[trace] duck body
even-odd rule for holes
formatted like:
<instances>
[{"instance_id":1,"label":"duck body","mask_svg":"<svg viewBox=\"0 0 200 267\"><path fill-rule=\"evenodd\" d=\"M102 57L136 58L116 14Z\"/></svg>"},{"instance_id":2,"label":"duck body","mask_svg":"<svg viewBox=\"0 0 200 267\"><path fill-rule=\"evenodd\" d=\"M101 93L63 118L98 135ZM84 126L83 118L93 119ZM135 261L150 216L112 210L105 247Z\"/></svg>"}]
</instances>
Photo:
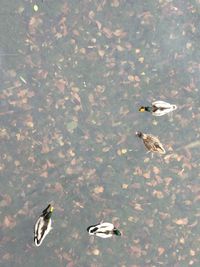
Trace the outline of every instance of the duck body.
<instances>
[{"instance_id":1,"label":"duck body","mask_svg":"<svg viewBox=\"0 0 200 267\"><path fill-rule=\"evenodd\" d=\"M36 246L40 246L47 235L52 229L52 223L51 216L53 211L53 207L49 204L45 210L44 209L41 215L37 221L34 228L34 242Z\"/></svg>"},{"instance_id":2,"label":"duck body","mask_svg":"<svg viewBox=\"0 0 200 267\"><path fill-rule=\"evenodd\" d=\"M140 107L139 111L141 112L148 111L146 112L150 112L153 114L151 115L158 116L162 116L173 111L177 109L177 106L163 101L156 101L152 103L152 106L146 107Z\"/></svg>"},{"instance_id":3,"label":"duck body","mask_svg":"<svg viewBox=\"0 0 200 267\"><path fill-rule=\"evenodd\" d=\"M89 226L87 229L89 235L94 235L103 238L109 238L113 236L114 235L120 236L121 235L120 231L116 228L114 226L112 223L105 222L101 222L101 223L94 225Z\"/></svg>"},{"instance_id":4,"label":"duck body","mask_svg":"<svg viewBox=\"0 0 200 267\"><path fill-rule=\"evenodd\" d=\"M166 152L163 146L157 137L150 134L146 134L141 132L136 132L136 135L143 140L143 142L145 146L148 150L152 152L156 152L161 154L165 154Z\"/></svg>"}]
</instances>

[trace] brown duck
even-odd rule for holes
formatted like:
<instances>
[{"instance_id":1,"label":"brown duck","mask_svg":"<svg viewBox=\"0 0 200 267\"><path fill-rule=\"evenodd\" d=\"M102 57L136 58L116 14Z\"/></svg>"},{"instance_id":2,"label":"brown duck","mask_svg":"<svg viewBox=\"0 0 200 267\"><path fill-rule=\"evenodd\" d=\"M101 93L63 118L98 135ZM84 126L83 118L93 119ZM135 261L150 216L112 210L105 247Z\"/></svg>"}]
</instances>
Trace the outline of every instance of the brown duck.
<instances>
[{"instance_id":1,"label":"brown duck","mask_svg":"<svg viewBox=\"0 0 200 267\"><path fill-rule=\"evenodd\" d=\"M166 152L163 146L157 137L154 136L150 134L146 134L141 132L136 132L136 135L143 140L143 142L145 146L148 150L152 152L156 152L161 154L165 154Z\"/></svg>"}]
</instances>

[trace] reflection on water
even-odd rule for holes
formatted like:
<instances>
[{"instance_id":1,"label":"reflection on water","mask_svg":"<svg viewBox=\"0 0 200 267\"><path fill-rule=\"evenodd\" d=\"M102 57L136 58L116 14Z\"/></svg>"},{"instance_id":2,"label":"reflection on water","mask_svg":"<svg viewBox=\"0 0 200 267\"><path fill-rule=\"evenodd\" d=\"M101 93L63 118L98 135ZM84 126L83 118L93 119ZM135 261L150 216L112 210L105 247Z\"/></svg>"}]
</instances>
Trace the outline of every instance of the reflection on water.
<instances>
[{"instance_id":1,"label":"reflection on water","mask_svg":"<svg viewBox=\"0 0 200 267\"><path fill-rule=\"evenodd\" d=\"M1 178L0 213L1 223L0 228L1 266L65 266L69 267L76 266L138 266L199 266L199 258L198 216L199 210L199 146L197 142L199 137L199 67L197 59L199 54L198 4L194 2L160 1L151 2L114 0L110 1L85 1L46 1L34 3L38 5L38 11L34 12L32 3L21 1L2 2L1 9L9 16L0 15L1 24L0 53L1 94L0 103L0 131L1 151L0 170ZM33 242L33 226L40 213L50 202L54 205L55 211L52 216L53 229L38 249ZM114 223L122 233L122 237L103 240L99 238L90 239L86 230L88 226L103 220ZM135 131L140 131L158 136L166 148L167 154L161 157L148 154L140 141L135 136ZM171 117L167 116L156 118L147 113L137 112L140 106L149 104L154 100L161 100L176 104L178 108ZM20 56L5 56L9 53Z\"/></svg>"}]
</instances>

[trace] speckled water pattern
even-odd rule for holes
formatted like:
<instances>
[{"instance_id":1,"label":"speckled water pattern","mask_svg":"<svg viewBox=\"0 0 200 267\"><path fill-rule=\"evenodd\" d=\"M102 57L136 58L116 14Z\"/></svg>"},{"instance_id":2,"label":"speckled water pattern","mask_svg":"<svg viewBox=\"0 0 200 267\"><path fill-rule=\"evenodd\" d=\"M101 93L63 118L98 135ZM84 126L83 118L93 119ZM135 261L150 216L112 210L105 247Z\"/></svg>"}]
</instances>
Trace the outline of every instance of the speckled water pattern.
<instances>
[{"instance_id":1,"label":"speckled water pattern","mask_svg":"<svg viewBox=\"0 0 200 267\"><path fill-rule=\"evenodd\" d=\"M132 0L45 0L41 1L13 0L1 0L0 25L0 143L1 150L0 165L0 267L9 267L177 267L200 266L200 228L199 224L200 208L200 177L199 173L200 123L199 93L200 83L199 72L200 44L200 4L198 0L154 0L150 1ZM34 224L42 211L50 202L54 207L52 218L53 229L45 239L40 247L34 247L33 230ZM123 234L109 239L91 238L86 231L87 227L100 221L112 222ZM154 117L148 112L141 113L137 111L141 105L147 105L156 100L161 100L177 105L178 109L169 116ZM158 136L167 153L161 156L147 152L141 140L134 135L137 130Z\"/></svg>"}]
</instances>

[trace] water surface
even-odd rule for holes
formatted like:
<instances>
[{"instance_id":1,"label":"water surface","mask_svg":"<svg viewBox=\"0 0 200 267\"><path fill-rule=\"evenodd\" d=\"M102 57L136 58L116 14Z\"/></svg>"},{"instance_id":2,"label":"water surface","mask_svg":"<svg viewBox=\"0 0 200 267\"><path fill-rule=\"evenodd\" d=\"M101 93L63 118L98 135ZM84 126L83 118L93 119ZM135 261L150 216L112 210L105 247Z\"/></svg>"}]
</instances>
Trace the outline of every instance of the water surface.
<instances>
[{"instance_id":1,"label":"water surface","mask_svg":"<svg viewBox=\"0 0 200 267\"><path fill-rule=\"evenodd\" d=\"M178 267L199 266L199 170L199 84L199 1L128 1L123 0L101 1L57 1L47 0L30 3L29 1L10 1L2 0L1 4L0 25L0 79L1 83L0 108L0 135L1 149L0 172L1 177L0 214L1 222L0 226L1 266L38 266L77 266L106 267L110 266L133 267L174 266ZM56 208L52 217L54 229L46 238L40 248L33 245L33 226L37 218L49 202ZM97 223L102 220L112 222L121 230L122 236L105 240L98 238L90 239L86 230L89 225ZM142 143L134 134L138 130L158 136L168 153L163 157L148 155ZM150 114L137 112L140 105L149 105L154 100L163 100L177 105L178 109L173 115L155 118ZM38 6L38 11L34 12L34 4Z\"/></svg>"}]
</instances>

